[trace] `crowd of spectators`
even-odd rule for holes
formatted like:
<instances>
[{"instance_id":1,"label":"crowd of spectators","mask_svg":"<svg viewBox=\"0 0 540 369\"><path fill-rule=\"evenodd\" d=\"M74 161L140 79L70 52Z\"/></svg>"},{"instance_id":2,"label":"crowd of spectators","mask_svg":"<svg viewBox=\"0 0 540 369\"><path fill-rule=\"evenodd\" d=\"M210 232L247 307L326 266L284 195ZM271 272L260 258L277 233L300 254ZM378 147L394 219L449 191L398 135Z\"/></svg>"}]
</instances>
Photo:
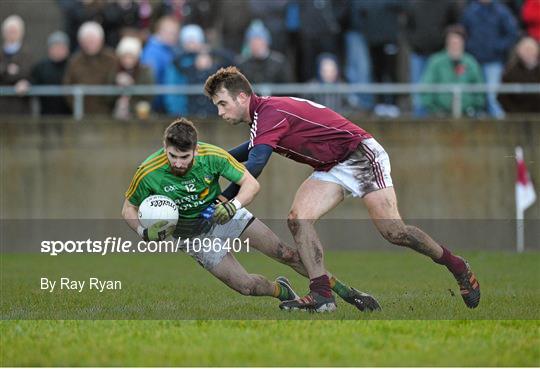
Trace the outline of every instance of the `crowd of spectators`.
<instances>
[{"instance_id":1,"label":"crowd of spectators","mask_svg":"<svg viewBox=\"0 0 540 369\"><path fill-rule=\"evenodd\" d=\"M2 20L3 46L0 55L0 85L13 85L20 96L0 98L2 113L29 114L29 99L24 95L32 85L86 84L91 85L177 85L200 84L219 67L234 64L254 83L291 83L296 82L316 84L353 83L456 83L460 84L539 83L540 0L332 0L114 0L57 0L64 21L47 39L48 50L46 59L36 60L24 43L25 23L19 15L12 15ZM159 96L91 96L85 98L85 112L93 114L108 114L123 119L148 117L150 111L170 115L211 116L216 110L205 96L170 95ZM540 95L491 94L465 94L461 105L463 114L470 116L488 115L499 119L506 113L539 112ZM403 104L396 95L353 94L307 96L339 111L367 111L382 116L397 117ZM411 96L411 111L416 116L449 115L452 110L452 95L439 93L422 93ZM41 114L69 114L73 103L68 97L40 97Z\"/></svg>"}]
</instances>

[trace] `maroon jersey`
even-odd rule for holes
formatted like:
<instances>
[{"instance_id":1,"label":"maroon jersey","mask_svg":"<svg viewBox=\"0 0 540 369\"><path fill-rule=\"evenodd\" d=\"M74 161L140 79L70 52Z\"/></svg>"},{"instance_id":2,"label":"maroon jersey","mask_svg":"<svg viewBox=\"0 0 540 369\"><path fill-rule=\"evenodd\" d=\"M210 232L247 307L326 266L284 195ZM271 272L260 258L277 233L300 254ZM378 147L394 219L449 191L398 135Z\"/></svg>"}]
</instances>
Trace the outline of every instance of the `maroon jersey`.
<instances>
[{"instance_id":1,"label":"maroon jersey","mask_svg":"<svg viewBox=\"0 0 540 369\"><path fill-rule=\"evenodd\" d=\"M298 162L308 164L317 170L328 171L339 162L344 160L355 151L362 140L373 137L371 135L339 114L324 106L305 99L290 97L260 97L252 94L250 104L250 115L252 121L250 135L250 148L256 145L263 144L271 146L275 152Z\"/></svg>"}]
</instances>

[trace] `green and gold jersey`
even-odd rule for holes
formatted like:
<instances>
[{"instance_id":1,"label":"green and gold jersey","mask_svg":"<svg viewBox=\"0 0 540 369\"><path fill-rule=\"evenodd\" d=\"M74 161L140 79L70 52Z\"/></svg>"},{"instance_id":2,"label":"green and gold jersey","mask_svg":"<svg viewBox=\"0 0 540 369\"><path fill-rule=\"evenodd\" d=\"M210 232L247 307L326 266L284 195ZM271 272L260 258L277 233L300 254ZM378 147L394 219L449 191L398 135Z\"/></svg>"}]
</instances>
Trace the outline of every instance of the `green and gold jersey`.
<instances>
[{"instance_id":1,"label":"green and gold jersey","mask_svg":"<svg viewBox=\"0 0 540 369\"><path fill-rule=\"evenodd\" d=\"M125 195L129 202L138 207L144 199L151 195L164 195L175 201L179 208L180 218L186 218L190 219L197 218L202 211L208 207L221 192L219 181L220 175L232 182L238 182L242 177L245 171L245 167L224 150L216 146L198 141L199 148L190 171L183 176L176 176L170 172L170 167L165 150L163 148L148 157L138 168Z\"/></svg>"}]
</instances>

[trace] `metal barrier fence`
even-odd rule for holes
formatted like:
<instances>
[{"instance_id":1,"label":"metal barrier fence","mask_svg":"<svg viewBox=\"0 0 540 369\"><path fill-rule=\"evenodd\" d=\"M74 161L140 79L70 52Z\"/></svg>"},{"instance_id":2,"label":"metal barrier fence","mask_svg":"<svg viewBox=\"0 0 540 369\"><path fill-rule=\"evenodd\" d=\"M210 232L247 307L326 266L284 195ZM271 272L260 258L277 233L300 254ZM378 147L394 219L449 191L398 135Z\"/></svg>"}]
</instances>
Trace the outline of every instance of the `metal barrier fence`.
<instances>
[{"instance_id":1,"label":"metal barrier fence","mask_svg":"<svg viewBox=\"0 0 540 369\"><path fill-rule=\"evenodd\" d=\"M522 94L540 94L540 84L476 84L472 85L450 84L349 84L345 83L326 85L311 83L306 84L296 83L292 84L258 84L253 86L255 91L262 95L323 95L332 94L336 95L367 94L377 95L381 94L408 95L423 93L452 93L452 117L460 118L462 114L462 93L499 93ZM77 120L81 120L84 116L84 96L157 95L173 94L186 95L200 95L204 92L203 85L140 85L125 87L110 85L42 85L40 86L32 86L28 92L23 95L17 94L13 86L0 86L0 96L28 96L32 97L47 96L72 96L74 100L73 107L73 117ZM33 98L32 109L34 115L38 115L37 101Z\"/></svg>"}]
</instances>

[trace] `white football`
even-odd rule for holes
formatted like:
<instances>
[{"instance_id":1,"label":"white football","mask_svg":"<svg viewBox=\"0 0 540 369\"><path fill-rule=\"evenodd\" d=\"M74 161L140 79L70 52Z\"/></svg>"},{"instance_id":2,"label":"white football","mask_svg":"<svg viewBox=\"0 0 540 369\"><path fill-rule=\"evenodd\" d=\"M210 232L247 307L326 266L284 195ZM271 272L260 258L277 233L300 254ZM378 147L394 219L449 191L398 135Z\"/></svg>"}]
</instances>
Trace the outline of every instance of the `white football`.
<instances>
[{"instance_id":1,"label":"white football","mask_svg":"<svg viewBox=\"0 0 540 369\"><path fill-rule=\"evenodd\" d=\"M146 198L139 206L138 213L139 221L143 227L147 228L159 221L166 220L171 225L176 225L178 221L179 215L177 206L173 200L163 195L153 195Z\"/></svg>"}]
</instances>

